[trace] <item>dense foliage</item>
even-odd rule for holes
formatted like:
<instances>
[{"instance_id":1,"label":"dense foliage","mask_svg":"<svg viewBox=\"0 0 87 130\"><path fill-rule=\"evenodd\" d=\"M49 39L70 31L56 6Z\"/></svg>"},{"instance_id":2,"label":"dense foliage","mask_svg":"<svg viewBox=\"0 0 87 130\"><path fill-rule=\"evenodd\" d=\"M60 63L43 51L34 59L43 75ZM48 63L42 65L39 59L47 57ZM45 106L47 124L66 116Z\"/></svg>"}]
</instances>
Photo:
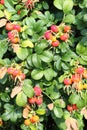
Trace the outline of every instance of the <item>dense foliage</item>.
<instances>
[{"instance_id":1,"label":"dense foliage","mask_svg":"<svg viewBox=\"0 0 87 130\"><path fill-rule=\"evenodd\" d=\"M86 0L29 0L0 0L0 130L45 130L50 129L50 124L52 130L84 130L84 119L87 119L87 56L87 4Z\"/></svg>"}]
</instances>

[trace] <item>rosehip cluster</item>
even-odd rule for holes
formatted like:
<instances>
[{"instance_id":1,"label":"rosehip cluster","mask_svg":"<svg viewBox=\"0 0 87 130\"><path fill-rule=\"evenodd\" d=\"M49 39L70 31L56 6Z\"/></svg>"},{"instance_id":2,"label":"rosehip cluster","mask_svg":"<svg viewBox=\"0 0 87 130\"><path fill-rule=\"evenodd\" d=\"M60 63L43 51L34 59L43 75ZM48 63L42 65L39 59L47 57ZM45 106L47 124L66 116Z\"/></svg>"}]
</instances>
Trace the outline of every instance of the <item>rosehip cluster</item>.
<instances>
[{"instance_id":1,"label":"rosehip cluster","mask_svg":"<svg viewBox=\"0 0 87 130\"><path fill-rule=\"evenodd\" d=\"M58 26L56 25L52 25L50 28L50 30L46 31L44 35L44 38L48 40L49 40L52 46L55 47L59 46L60 42L63 41L67 42L68 38L69 38L69 34L71 30L71 27L67 25L63 24Z\"/></svg>"},{"instance_id":2,"label":"rosehip cluster","mask_svg":"<svg viewBox=\"0 0 87 130\"><path fill-rule=\"evenodd\" d=\"M15 43L19 43L20 39L19 41L19 33L21 30L21 29L20 25L16 24L15 24L8 22L6 25L6 30L9 31L7 35L8 35L8 39L12 42L11 43L17 44Z\"/></svg>"},{"instance_id":3,"label":"rosehip cluster","mask_svg":"<svg viewBox=\"0 0 87 130\"><path fill-rule=\"evenodd\" d=\"M28 100L29 104L33 104L40 105L43 103L42 91L40 87L36 86L34 88L35 97L34 95L32 98L28 98Z\"/></svg>"},{"instance_id":4,"label":"rosehip cluster","mask_svg":"<svg viewBox=\"0 0 87 130\"><path fill-rule=\"evenodd\" d=\"M66 77L63 82L66 86L74 85L72 84L75 83L79 85L75 87L77 88L76 89L80 90L84 88L83 86L82 88L81 81L81 80L86 79L87 79L87 70L82 66L77 66L79 67L75 68L75 73L70 76L72 77Z\"/></svg>"},{"instance_id":5,"label":"rosehip cluster","mask_svg":"<svg viewBox=\"0 0 87 130\"><path fill-rule=\"evenodd\" d=\"M0 4L4 5L4 0L0 0Z\"/></svg>"},{"instance_id":6,"label":"rosehip cluster","mask_svg":"<svg viewBox=\"0 0 87 130\"><path fill-rule=\"evenodd\" d=\"M67 105L67 109L70 113L71 112L78 109L77 105L75 104L71 104L73 105Z\"/></svg>"},{"instance_id":7,"label":"rosehip cluster","mask_svg":"<svg viewBox=\"0 0 87 130\"><path fill-rule=\"evenodd\" d=\"M38 121L40 120L38 115L32 115L29 119L25 119L24 121L24 125L27 126L29 126L32 122L32 124L40 122Z\"/></svg>"},{"instance_id":8,"label":"rosehip cluster","mask_svg":"<svg viewBox=\"0 0 87 130\"><path fill-rule=\"evenodd\" d=\"M7 73L12 76L13 80L14 79L18 77L20 80L24 80L26 76L25 75L24 73L23 73L19 70L15 68L11 67L10 66L7 70Z\"/></svg>"}]
</instances>

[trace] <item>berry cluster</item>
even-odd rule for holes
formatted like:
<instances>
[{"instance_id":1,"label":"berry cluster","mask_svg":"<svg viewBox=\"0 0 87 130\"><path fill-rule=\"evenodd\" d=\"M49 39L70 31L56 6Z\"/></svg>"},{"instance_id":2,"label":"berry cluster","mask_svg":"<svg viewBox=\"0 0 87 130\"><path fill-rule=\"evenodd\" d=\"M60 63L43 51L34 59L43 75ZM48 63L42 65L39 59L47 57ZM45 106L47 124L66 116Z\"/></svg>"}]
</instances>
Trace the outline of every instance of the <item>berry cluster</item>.
<instances>
[{"instance_id":1,"label":"berry cluster","mask_svg":"<svg viewBox=\"0 0 87 130\"><path fill-rule=\"evenodd\" d=\"M0 0L0 4L4 5L4 0Z\"/></svg>"},{"instance_id":2,"label":"berry cluster","mask_svg":"<svg viewBox=\"0 0 87 130\"><path fill-rule=\"evenodd\" d=\"M35 96L31 98L28 98L28 100L29 104L33 104L40 105L43 103L42 91L40 87L36 86L35 85L34 90Z\"/></svg>"},{"instance_id":3,"label":"berry cluster","mask_svg":"<svg viewBox=\"0 0 87 130\"><path fill-rule=\"evenodd\" d=\"M63 82L64 82L65 85L68 86L72 85L75 89L80 90L85 89L83 88L87 89L87 85L86 84L82 82L82 80L87 79L87 72L86 68L85 68L82 66L77 66L79 67L75 68L75 73L70 76L72 77L66 77Z\"/></svg>"},{"instance_id":4,"label":"berry cluster","mask_svg":"<svg viewBox=\"0 0 87 130\"><path fill-rule=\"evenodd\" d=\"M71 104L73 105L67 105L67 110L70 112L74 111L78 109L76 104Z\"/></svg>"},{"instance_id":5,"label":"berry cluster","mask_svg":"<svg viewBox=\"0 0 87 130\"><path fill-rule=\"evenodd\" d=\"M21 29L20 25L16 24L15 24L8 22L6 25L6 30L9 31L7 35L8 35L8 39L12 42L11 43L17 44L15 43L19 43L20 39L19 38L19 33L21 30Z\"/></svg>"},{"instance_id":6,"label":"berry cluster","mask_svg":"<svg viewBox=\"0 0 87 130\"><path fill-rule=\"evenodd\" d=\"M24 121L25 126L29 126L32 122L32 124L39 122L39 120L40 120L38 115L33 115L29 118L24 120Z\"/></svg>"},{"instance_id":7,"label":"berry cluster","mask_svg":"<svg viewBox=\"0 0 87 130\"><path fill-rule=\"evenodd\" d=\"M71 31L71 27L67 25L63 24L58 25L60 26L54 25L53 24L50 28L50 30L46 31L44 35L44 38L48 40L53 47L55 47L59 46L60 42L62 41L67 42L69 38L69 35Z\"/></svg>"},{"instance_id":8,"label":"berry cluster","mask_svg":"<svg viewBox=\"0 0 87 130\"><path fill-rule=\"evenodd\" d=\"M24 80L26 76L25 75L24 73L23 73L19 70L13 67L9 67L7 70L7 73L11 75L13 79L17 78L21 80Z\"/></svg>"}]
</instances>

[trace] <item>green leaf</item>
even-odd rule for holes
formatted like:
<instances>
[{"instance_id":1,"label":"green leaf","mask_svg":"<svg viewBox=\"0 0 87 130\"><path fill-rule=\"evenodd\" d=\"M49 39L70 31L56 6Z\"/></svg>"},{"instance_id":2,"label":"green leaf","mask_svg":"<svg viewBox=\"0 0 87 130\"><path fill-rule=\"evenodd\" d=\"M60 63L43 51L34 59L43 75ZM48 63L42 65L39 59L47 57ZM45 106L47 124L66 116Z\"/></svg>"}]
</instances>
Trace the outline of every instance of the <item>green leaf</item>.
<instances>
[{"instance_id":1,"label":"green leaf","mask_svg":"<svg viewBox=\"0 0 87 130\"><path fill-rule=\"evenodd\" d=\"M18 106L22 106L21 107L26 105L27 101L27 96L23 93L25 92L20 91L22 92L18 93L18 95L16 97L16 103Z\"/></svg>"},{"instance_id":2,"label":"green leaf","mask_svg":"<svg viewBox=\"0 0 87 130\"><path fill-rule=\"evenodd\" d=\"M38 56L35 52L35 54L32 54L32 62L35 67L40 68L41 66L41 60L39 56L39 54Z\"/></svg>"},{"instance_id":3,"label":"green leaf","mask_svg":"<svg viewBox=\"0 0 87 130\"><path fill-rule=\"evenodd\" d=\"M6 52L8 48L8 46L6 42L7 41L2 41L4 42L0 41L0 58L2 58Z\"/></svg>"},{"instance_id":4,"label":"green leaf","mask_svg":"<svg viewBox=\"0 0 87 130\"><path fill-rule=\"evenodd\" d=\"M78 43L76 47L76 51L79 55L83 55L87 56L87 52L86 49L87 51L87 46L84 45L83 41L82 41Z\"/></svg>"},{"instance_id":5,"label":"green leaf","mask_svg":"<svg viewBox=\"0 0 87 130\"><path fill-rule=\"evenodd\" d=\"M48 51L44 51L40 56L41 60L47 63L51 62L53 60L53 56L52 52L51 52L47 50Z\"/></svg>"},{"instance_id":6,"label":"green leaf","mask_svg":"<svg viewBox=\"0 0 87 130\"><path fill-rule=\"evenodd\" d=\"M8 94L6 93L1 93L1 100L4 102L9 102L10 100L10 98Z\"/></svg>"},{"instance_id":7,"label":"green leaf","mask_svg":"<svg viewBox=\"0 0 87 130\"><path fill-rule=\"evenodd\" d=\"M15 11L12 0L7 1L9 0L5 0L5 7L7 7L8 11L14 13L16 13L16 9Z\"/></svg>"},{"instance_id":8,"label":"green leaf","mask_svg":"<svg viewBox=\"0 0 87 130\"><path fill-rule=\"evenodd\" d=\"M56 77L57 73L51 68L47 68L49 69L44 70L44 75L47 81L49 81L53 79L53 77Z\"/></svg>"},{"instance_id":9,"label":"green leaf","mask_svg":"<svg viewBox=\"0 0 87 130\"><path fill-rule=\"evenodd\" d=\"M54 6L59 9L62 10L63 8L63 6L64 0L54 0Z\"/></svg>"},{"instance_id":10,"label":"green leaf","mask_svg":"<svg viewBox=\"0 0 87 130\"><path fill-rule=\"evenodd\" d=\"M46 112L46 110L42 108L38 108L36 111L37 114L40 115L44 115Z\"/></svg>"},{"instance_id":11,"label":"green leaf","mask_svg":"<svg viewBox=\"0 0 87 130\"><path fill-rule=\"evenodd\" d=\"M34 93L33 87L29 84L26 84L26 80L23 84L23 88L22 89L26 96L30 98L33 97Z\"/></svg>"},{"instance_id":12,"label":"green leaf","mask_svg":"<svg viewBox=\"0 0 87 130\"><path fill-rule=\"evenodd\" d=\"M70 14L68 14L64 17L63 22L71 24L72 22L74 25L75 21L75 15L68 13Z\"/></svg>"},{"instance_id":13,"label":"green leaf","mask_svg":"<svg viewBox=\"0 0 87 130\"><path fill-rule=\"evenodd\" d=\"M20 47L17 51L16 53L19 59L24 60L26 59L28 55L28 51L27 48L22 48Z\"/></svg>"},{"instance_id":14,"label":"green leaf","mask_svg":"<svg viewBox=\"0 0 87 130\"><path fill-rule=\"evenodd\" d=\"M40 80L43 76L43 71L38 69L34 69L31 73L31 77L36 80Z\"/></svg>"},{"instance_id":15,"label":"green leaf","mask_svg":"<svg viewBox=\"0 0 87 130\"><path fill-rule=\"evenodd\" d=\"M63 110L62 109L58 107L54 107L53 111L55 115L57 118L61 118L63 115Z\"/></svg>"},{"instance_id":16,"label":"green leaf","mask_svg":"<svg viewBox=\"0 0 87 130\"><path fill-rule=\"evenodd\" d=\"M65 13L67 13L71 11L73 7L74 2L73 4L73 0L64 0L63 7L64 14Z\"/></svg>"},{"instance_id":17,"label":"green leaf","mask_svg":"<svg viewBox=\"0 0 87 130\"><path fill-rule=\"evenodd\" d=\"M0 18L4 17L4 12L0 10Z\"/></svg>"},{"instance_id":18,"label":"green leaf","mask_svg":"<svg viewBox=\"0 0 87 130\"><path fill-rule=\"evenodd\" d=\"M33 48L34 47L33 43L29 40L28 39L23 41L22 42L21 46L24 47L28 47Z\"/></svg>"}]
</instances>

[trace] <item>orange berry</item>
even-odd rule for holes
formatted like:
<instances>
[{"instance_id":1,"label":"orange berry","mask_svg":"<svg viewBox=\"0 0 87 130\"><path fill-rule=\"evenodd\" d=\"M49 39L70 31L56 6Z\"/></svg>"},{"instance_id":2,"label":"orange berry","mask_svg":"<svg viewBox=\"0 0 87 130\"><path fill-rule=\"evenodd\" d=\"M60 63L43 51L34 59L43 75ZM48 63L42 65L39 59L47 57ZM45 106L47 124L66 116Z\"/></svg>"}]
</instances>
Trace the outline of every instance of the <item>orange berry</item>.
<instances>
[{"instance_id":1,"label":"orange berry","mask_svg":"<svg viewBox=\"0 0 87 130\"><path fill-rule=\"evenodd\" d=\"M25 125L28 126L29 126L31 122L30 119L25 119L24 122Z\"/></svg>"}]
</instances>

